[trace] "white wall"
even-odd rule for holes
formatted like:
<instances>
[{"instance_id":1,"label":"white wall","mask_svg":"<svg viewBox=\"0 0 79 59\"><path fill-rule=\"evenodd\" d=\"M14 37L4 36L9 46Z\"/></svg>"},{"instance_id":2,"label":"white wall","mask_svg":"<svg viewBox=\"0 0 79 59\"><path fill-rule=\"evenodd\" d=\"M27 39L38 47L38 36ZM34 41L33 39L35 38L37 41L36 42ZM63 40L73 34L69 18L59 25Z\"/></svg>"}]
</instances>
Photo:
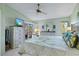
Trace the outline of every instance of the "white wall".
<instances>
[{"instance_id":1,"label":"white wall","mask_svg":"<svg viewBox=\"0 0 79 59\"><path fill-rule=\"evenodd\" d=\"M52 20L52 22L48 22L44 23L43 22L39 23L40 30L43 31L44 31L42 28L42 23L43 25L48 24L48 25L50 29L50 31L54 30L52 29L54 24L55 26L56 24L56 29L55 30L57 35L60 35L61 30L60 29L60 21L56 20ZM46 32L46 28L45 26L45 30Z\"/></svg>"},{"instance_id":2,"label":"white wall","mask_svg":"<svg viewBox=\"0 0 79 59\"><path fill-rule=\"evenodd\" d=\"M74 24L77 22L79 22L79 16L77 16L77 14L79 11L79 4L77 4L72 14L71 15L71 23Z\"/></svg>"},{"instance_id":3,"label":"white wall","mask_svg":"<svg viewBox=\"0 0 79 59\"><path fill-rule=\"evenodd\" d=\"M0 56L1 54L1 9L0 11Z\"/></svg>"},{"instance_id":4,"label":"white wall","mask_svg":"<svg viewBox=\"0 0 79 59\"><path fill-rule=\"evenodd\" d=\"M57 25L56 26L55 32L56 30L56 35L61 35L62 34L61 29L61 21L71 21L70 18L71 17L66 17L62 18L51 19L40 21L38 22L40 30L43 31L42 29L42 25L47 24L48 24L52 31L52 29L53 25Z\"/></svg>"}]
</instances>

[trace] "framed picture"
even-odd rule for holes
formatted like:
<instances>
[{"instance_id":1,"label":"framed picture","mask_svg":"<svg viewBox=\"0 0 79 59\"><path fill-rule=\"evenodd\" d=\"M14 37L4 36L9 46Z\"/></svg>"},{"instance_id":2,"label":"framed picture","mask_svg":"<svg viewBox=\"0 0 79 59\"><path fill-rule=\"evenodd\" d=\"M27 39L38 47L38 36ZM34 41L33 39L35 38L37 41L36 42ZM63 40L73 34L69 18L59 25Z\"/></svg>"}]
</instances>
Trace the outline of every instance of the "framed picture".
<instances>
[{"instance_id":1,"label":"framed picture","mask_svg":"<svg viewBox=\"0 0 79 59\"><path fill-rule=\"evenodd\" d=\"M57 28L56 27L56 25L53 25L53 29Z\"/></svg>"},{"instance_id":2,"label":"framed picture","mask_svg":"<svg viewBox=\"0 0 79 59\"><path fill-rule=\"evenodd\" d=\"M44 29L44 25L42 25L42 29Z\"/></svg>"}]
</instances>

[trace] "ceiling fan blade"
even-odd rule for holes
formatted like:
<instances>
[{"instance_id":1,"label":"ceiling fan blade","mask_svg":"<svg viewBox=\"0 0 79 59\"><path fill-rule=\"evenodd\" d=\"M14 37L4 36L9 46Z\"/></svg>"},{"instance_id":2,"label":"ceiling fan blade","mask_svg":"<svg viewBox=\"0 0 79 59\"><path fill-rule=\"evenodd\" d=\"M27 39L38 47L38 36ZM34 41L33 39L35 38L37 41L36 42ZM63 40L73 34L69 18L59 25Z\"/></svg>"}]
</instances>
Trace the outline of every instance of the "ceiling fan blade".
<instances>
[{"instance_id":1,"label":"ceiling fan blade","mask_svg":"<svg viewBox=\"0 0 79 59\"><path fill-rule=\"evenodd\" d=\"M40 14L41 13L45 15L46 15L48 14L40 10Z\"/></svg>"}]
</instances>

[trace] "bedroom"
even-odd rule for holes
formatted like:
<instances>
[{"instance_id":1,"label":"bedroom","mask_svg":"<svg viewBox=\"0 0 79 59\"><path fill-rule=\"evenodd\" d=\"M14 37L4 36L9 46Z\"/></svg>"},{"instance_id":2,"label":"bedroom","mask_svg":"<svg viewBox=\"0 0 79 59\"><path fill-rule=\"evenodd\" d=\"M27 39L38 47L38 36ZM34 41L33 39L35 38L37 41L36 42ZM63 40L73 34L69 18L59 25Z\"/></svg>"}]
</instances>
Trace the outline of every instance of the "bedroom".
<instances>
[{"instance_id":1,"label":"bedroom","mask_svg":"<svg viewBox=\"0 0 79 59\"><path fill-rule=\"evenodd\" d=\"M0 5L0 19L1 17L0 21L1 21L0 25L1 29L0 27L1 34L0 32L1 40L0 38L1 42L0 44L1 44L0 54L3 55L20 55L18 51L20 50L17 48L16 48L6 51L5 50L6 45L5 44L5 35L6 37L5 32L6 34L5 29L10 29L10 27L23 27L23 31L25 30L26 32L21 33L19 30L19 33L23 34L22 39L24 36L25 40L24 38L20 43L19 41L21 40L17 40L17 45L20 49L21 47L21 52L23 52L24 54L22 55L37 55L35 56L41 55L79 55L78 52L78 50L74 49L72 49L68 47L67 46L62 38L62 33L67 32L67 30L71 30L72 28L71 24L79 25L78 24L78 19L79 13L77 12L79 12L78 8L79 4L73 3L54 3L56 4L52 3L6 3L8 4L5 3L1 4ZM12 42L16 39L12 39L13 35L12 37L8 35L9 37L6 39L14 40ZM18 24L17 26L17 20L16 22L17 17L20 22ZM7 47L8 49L10 45L8 43ZM59 50L60 51L63 53L60 54ZM27 50L26 53L25 52L25 50ZM21 35L16 36L18 37ZM72 53L70 52L75 51ZM12 44L10 40L11 45ZM28 45L27 46L27 47L24 46ZM23 44L24 43L25 41L25 44ZM74 52L76 51L77 53ZM51 54L54 53L56 54ZM73 29L74 31L74 28ZM22 44L21 43L22 41ZM43 51L45 52L42 52Z\"/></svg>"}]
</instances>

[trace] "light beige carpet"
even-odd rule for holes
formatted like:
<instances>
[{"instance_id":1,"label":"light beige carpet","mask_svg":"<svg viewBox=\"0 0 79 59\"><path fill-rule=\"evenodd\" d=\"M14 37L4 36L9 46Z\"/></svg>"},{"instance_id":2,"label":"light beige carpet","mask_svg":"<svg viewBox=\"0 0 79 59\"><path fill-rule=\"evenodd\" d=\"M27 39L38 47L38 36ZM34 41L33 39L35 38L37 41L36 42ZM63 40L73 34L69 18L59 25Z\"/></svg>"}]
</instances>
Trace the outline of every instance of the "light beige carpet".
<instances>
[{"instance_id":1,"label":"light beige carpet","mask_svg":"<svg viewBox=\"0 0 79 59\"><path fill-rule=\"evenodd\" d=\"M22 46L22 47L14 49L9 51L4 54L6 56L20 56L20 54L17 53L23 49L24 51L25 52L21 55L23 56L76 56L74 55L78 56L77 55L79 56L79 50L78 50L74 48L68 48L65 43L63 39L61 38L63 37L57 36L43 36L39 37L34 37L31 39L26 40L26 41Z\"/></svg>"}]
</instances>

